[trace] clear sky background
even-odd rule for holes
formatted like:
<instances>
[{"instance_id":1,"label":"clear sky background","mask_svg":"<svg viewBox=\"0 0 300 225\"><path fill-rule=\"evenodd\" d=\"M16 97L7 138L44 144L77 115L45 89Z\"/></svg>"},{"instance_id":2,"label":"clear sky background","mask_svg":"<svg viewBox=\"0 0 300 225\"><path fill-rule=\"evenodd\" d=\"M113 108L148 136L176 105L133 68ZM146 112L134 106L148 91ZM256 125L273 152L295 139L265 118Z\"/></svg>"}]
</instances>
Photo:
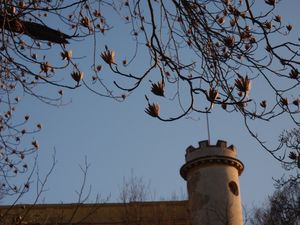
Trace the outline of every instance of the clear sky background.
<instances>
[{"instance_id":1,"label":"clear sky background","mask_svg":"<svg viewBox=\"0 0 300 225\"><path fill-rule=\"evenodd\" d=\"M102 197L111 196L109 201L117 201L124 177L129 178L132 172L139 177L143 177L145 183L150 182L150 189L155 195L157 201L161 198L170 198L173 192L179 193L186 190L185 181L179 176L179 169L184 163L185 150L189 145L198 146L198 141L207 139L206 119L205 115L195 115L193 119L183 119L169 123L164 123L145 114L144 109L147 104L144 97L145 87L149 88L149 83L146 83L123 103L119 103L111 99L102 98L91 93L82 87L73 91L65 91L65 101L71 103L61 107L55 107L44 104L29 96L24 96L22 101L18 107L19 113L29 113L34 121L43 123L44 127L36 136L41 146L39 157L39 166L42 175L51 165L51 157L55 148L57 164L46 185L47 191L43 193L41 200L47 203L67 202L77 202L77 197L75 191L79 189L82 179L82 174L78 165L84 163L85 156L91 165L88 174L88 182L92 187L90 202L94 201L96 194L101 194ZM245 165L245 170L240 179L243 203L249 207L255 204L261 204L274 189L272 177L279 178L284 172L280 164L261 148L259 144L250 136L244 127L242 118L237 114L227 114L217 108L209 115L211 135L211 143L215 144L218 139L226 140L228 145L233 144L237 147L238 157ZM283 117L271 123L260 122L253 125L262 137L271 142L278 139L278 136L283 129L289 129L293 125L284 117ZM286 22L293 24L295 37L300 36L298 25L300 2L296 0L287 0L281 2L278 10ZM105 37L100 41L116 49L126 48L122 32L112 30L110 36ZM91 49L76 48L76 43L72 43L71 47L75 56L79 52L83 55L91 53ZM34 187L31 192L25 195L20 202L30 203L35 199ZM264 95L264 88L253 86L253 94ZM103 78L111 76L109 70L104 69ZM1 204L8 204L13 199L7 198L2 200ZM163 111L167 106L162 105L161 110ZM87 57L80 66L84 68L84 63ZM142 65L136 64L137 69ZM258 4L264 5L264 1Z\"/></svg>"}]
</instances>

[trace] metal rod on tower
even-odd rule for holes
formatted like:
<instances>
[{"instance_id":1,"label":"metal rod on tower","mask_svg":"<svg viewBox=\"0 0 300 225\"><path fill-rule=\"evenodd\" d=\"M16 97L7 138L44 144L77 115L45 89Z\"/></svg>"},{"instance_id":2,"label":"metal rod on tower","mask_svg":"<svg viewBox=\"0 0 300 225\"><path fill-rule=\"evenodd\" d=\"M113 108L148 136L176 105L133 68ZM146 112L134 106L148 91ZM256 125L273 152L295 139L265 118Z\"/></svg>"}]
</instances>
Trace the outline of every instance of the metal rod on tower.
<instances>
[{"instance_id":1,"label":"metal rod on tower","mask_svg":"<svg viewBox=\"0 0 300 225\"><path fill-rule=\"evenodd\" d=\"M208 113L209 115L208 111L206 114L207 126L208 142L210 145L210 133L209 122Z\"/></svg>"}]
</instances>

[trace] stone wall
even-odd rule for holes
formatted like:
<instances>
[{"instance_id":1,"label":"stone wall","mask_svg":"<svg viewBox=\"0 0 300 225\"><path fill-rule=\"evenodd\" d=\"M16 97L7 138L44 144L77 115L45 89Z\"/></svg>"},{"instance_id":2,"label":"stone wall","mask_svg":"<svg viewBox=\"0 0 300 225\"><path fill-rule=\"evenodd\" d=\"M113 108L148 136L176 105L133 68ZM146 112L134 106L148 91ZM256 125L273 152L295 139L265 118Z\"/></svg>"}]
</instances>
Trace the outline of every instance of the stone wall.
<instances>
[{"instance_id":1,"label":"stone wall","mask_svg":"<svg viewBox=\"0 0 300 225\"><path fill-rule=\"evenodd\" d=\"M29 205L19 205L15 206L11 209L7 206L0 206L1 225L15 225L19 224L28 225L65 225L69 224L78 225L113 225L111 224L137 225L190 225L189 218L189 213L187 207L187 201L170 201L168 202L137 202L124 204L120 203L90 204L61 204Z\"/></svg>"}]
</instances>

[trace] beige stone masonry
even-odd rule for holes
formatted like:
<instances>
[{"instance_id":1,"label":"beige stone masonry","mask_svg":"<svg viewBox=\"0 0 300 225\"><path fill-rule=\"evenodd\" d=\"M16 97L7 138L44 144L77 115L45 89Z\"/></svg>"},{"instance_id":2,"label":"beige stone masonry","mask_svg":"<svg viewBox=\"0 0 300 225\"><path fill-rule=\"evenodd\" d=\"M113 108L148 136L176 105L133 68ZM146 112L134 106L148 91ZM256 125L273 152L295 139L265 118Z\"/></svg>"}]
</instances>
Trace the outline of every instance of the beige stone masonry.
<instances>
[{"instance_id":1,"label":"beige stone masonry","mask_svg":"<svg viewBox=\"0 0 300 225\"><path fill-rule=\"evenodd\" d=\"M237 153L236 148L232 145L228 147L225 141L219 140L216 145L210 145L208 141L203 141L199 142L199 147L196 148L192 146L187 148L185 157L186 162L182 167L180 171L181 176L187 181L187 185L189 198L189 208L193 225L243 225L243 220L240 193L239 177L244 169L243 163L237 159Z\"/></svg>"}]
</instances>

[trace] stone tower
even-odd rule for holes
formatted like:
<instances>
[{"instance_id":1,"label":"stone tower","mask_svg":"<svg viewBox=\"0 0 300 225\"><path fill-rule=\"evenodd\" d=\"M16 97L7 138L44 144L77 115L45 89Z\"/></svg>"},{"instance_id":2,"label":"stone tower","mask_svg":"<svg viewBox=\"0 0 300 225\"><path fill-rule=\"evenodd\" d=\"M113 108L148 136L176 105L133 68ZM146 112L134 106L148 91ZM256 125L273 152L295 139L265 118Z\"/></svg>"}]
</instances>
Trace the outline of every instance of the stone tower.
<instances>
[{"instance_id":1,"label":"stone tower","mask_svg":"<svg viewBox=\"0 0 300 225\"><path fill-rule=\"evenodd\" d=\"M208 141L200 141L198 149L191 146L187 148L185 158L186 162L180 170L180 174L187 182L189 202L189 208L193 225L243 225L242 206L241 207L239 177L243 171L244 167L243 163L237 159L236 148L232 145L228 147L225 141L219 140L216 145L210 145Z\"/></svg>"}]
</instances>

